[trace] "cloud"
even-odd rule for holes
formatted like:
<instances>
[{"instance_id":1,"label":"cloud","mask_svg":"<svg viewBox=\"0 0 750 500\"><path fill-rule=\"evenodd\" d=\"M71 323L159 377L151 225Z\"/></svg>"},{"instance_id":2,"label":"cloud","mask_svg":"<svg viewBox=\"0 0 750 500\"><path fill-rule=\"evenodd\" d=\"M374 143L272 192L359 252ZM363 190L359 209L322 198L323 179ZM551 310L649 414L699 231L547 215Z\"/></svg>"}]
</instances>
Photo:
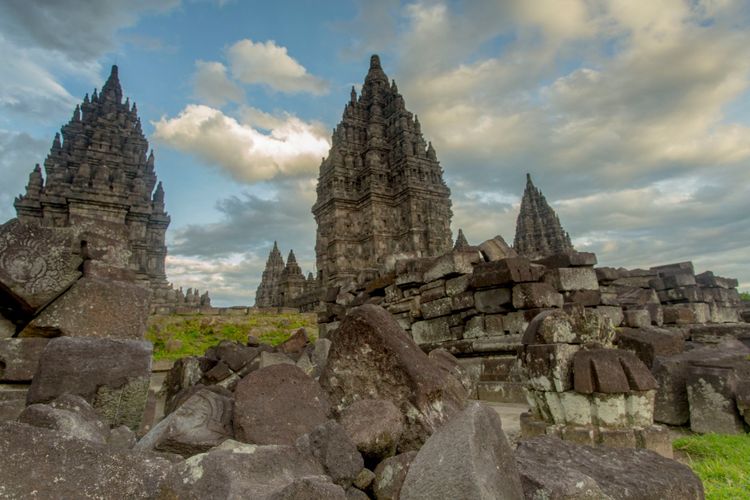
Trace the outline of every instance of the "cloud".
<instances>
[{"instance_id":1,"label":"cloud","mask_svg":"<svg viewBox=\"0 0 750 500\"><path fill-rule=\"evenodd\" d=\"M15 216L15 210L12 205L15 197L25 192L26 183L35 163L42 163L51 142L36 139L25 133L18 133L0 129L0 177L3 181L0 185L0 223Z\"/></svg>"},{"instance_id":2,"label":"cloud","mask_svg":"<svg viewBox=\"0 0 750 500\"><path fill-rule=\"evenodd\" d=\"M228 102L241 102L244 97L244 92L238 85L230 80L227 75L227 68L221 62L197 60L195 64L196 66L196 72L194 76L194 93L197 98L211 106L220 107Z\"/></svg>"},{"instance_id":3,"label":"cloud","mask_svg":"<svg viewBox=\"0 0 750 500\"><path fill-rule=\"evenodd\" d=\"M254 42L248 38L237 42L228 49L227 54L233 77L244 84L265 84L273 90L288 93L308 92L317 95L328 93L328 84L323 80L308 73L306 69L287 53L287 47L279 46L272 40L264 42Z\"/></svg>"},{"instance_id":4,"label":"cloud","mask_svg":"<svg viewBox=\"0 0 750 500\"><path fill-rule=\"evenodd\" d=\"M275 123L273 128L267 134L210 106L190 104L175 118L164 118L152 123L155 128L154 139L177 150L196 156L208 164L220 167L238 181L250 183L286 176L301 176L313 174L330 147L322 125L305 122L294 116L287 115Z\"/></svg>"}]
</instances>

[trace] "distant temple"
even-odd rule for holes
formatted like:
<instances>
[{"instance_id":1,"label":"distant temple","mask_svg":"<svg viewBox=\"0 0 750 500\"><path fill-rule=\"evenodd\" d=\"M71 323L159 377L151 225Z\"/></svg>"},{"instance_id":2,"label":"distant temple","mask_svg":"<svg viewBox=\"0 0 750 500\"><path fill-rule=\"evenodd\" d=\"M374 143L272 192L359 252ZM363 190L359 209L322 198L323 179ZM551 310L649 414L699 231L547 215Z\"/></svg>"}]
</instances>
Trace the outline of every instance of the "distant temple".
<instances>
[{"instance_id":1,"label":"distant temple","mask_svg":"<svg viewBox=\"0 0 750 500\"><path fill-rule=\"evenodd\" d=\"M342 120L334 130L330 152L321 164L317 188L317 200L312 209L317 224L316 261L321 284L325 286L356 277L362 271L379 271L389 256L420 257L440 255L452 249L450 225L452 215L449 189L443 179L443 173L432 145L425 143L418 118L407 110L395 82L390 82L382 69L377 55L372 55L369 70L359 96L352 88L350 102L346 103Z\"/></svg>"},{"instance_id":2,"label":"distant temple","mask_svg":"<svg viewBox=\"0 0 750 500\"><path fill-rule=\"evenodd\" d=\"M535 187L529 174L527 174L527 181L521 204L520 212L517 219L516 229L513 248L516 252L533 260L543 258L550 255L574 251L569 235L562 227L557 215L547 202L544 196L539 189Z\"/></svg>"},{"instance_id":3,"label":"distant temple","mask_svg":"<svg viewBox=\"0 0 750 500\"><path fill-rule=\"evenodd\" d=\"M304 309L313 308L317 301L318 282L310 272L306 279L296 260L293 250L290 250L285 266L283 258L275 241L273 247L269 254L261 282L256 292L255 306L260 308L275 307L295 307Z\"/></svg>"},{"instance_id":4,"label":"distant temple","mask_svg":"<svg viewBox=\"0 0 750 500\"><path fill-rule=\"evenodd\" d=\"M152 303L184 303L194 305L210 305L208 294L189 289L186 297L181 290L173 290L166 277L165 266L166 255L165 234L171 220L165 209L163 189L155 174L153 150L148 156L148 144L142 130L135 103L123 102L117 66L112 66L111 73L100 93L95 90L90 98L86 95L81 105L77 106L70 121L62 127L62 136L56 134L49 154L44 162L45 180L38 164L30 175L25 194L18 197L14 204L18 217L22 222L51 227L77 227L83 245L82 252L93 252L104 262L133 270L138 281L148 285L154 293Z\"/></svg>"}]
</instances>

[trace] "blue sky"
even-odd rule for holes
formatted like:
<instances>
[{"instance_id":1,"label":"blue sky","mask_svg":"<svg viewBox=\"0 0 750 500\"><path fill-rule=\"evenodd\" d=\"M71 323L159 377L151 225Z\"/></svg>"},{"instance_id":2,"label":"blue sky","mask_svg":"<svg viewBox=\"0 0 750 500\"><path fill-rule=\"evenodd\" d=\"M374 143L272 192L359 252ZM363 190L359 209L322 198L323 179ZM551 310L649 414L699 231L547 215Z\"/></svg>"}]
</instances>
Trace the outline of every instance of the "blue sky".
<instances>
[{"instance_id":1,"label":"blue sky","mask_svg":"<svg viewBox=\"0 0 750 500\"><path fill-rule=\"evenodd\" d=\"M43 161L55 131L66 122L83 95L102 85L113 63L118 64L124 93L137 103L146 133L156 155L156 170L165 187L170 215L168 274L176 286L209 289L217 305L251 304L272 240L286 252L293 248L304 270L313 270L315 225L310 213L320 158L327 154L331 130L339 120L351 86L363 82L371 53L379 52L386 73L396 80L410 110L420 115L423 133L435 146L453 194L453 231L461 227L474 244L499 233L511 242L526 171L554 206L577 248L596 252L602 265L641 267L691 259L698 269L740 278L743 288L750 288L747 249L750 243L750 67L750 9L744 0L682 0L392 1L261 2L199 0L107 1L64 0L29 2L9 0L0 4L0 46L5 60L0 77L0 220L13 217L12 198L22 191L33 164Z\"/></svg>"}]
</instances>

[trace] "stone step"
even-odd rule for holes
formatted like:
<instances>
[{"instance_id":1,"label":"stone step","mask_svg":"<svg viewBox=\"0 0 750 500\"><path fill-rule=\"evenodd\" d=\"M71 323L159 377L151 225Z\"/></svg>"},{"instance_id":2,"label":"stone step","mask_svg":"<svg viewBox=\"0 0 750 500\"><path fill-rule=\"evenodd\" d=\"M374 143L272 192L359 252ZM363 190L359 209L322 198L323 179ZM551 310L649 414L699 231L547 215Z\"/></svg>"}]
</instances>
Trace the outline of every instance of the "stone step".
<instances>
[{"instance_id":1,"label":"stone step","mask_svg":"<svg viewBox=\"0 0 750 500\"><path fill-rule=\"evenodd\" d=\"M524 384L520 382L494 381L480 381L477 385L477 395L479 400L507 403L526 403L526 398L523 390Z\"/></svg>"},{"instance_id":2,"label":"stone step","mask_svg":"<svg viewBox=\"0 0 750 500\"><path fill-rule=\"evenodd\" d=\"M15 384L0 384L0 402L9 401L23 400L25 401L28 390L29 390L30 384L24 384L19 383Z\"/></svg>"}]
</instances>

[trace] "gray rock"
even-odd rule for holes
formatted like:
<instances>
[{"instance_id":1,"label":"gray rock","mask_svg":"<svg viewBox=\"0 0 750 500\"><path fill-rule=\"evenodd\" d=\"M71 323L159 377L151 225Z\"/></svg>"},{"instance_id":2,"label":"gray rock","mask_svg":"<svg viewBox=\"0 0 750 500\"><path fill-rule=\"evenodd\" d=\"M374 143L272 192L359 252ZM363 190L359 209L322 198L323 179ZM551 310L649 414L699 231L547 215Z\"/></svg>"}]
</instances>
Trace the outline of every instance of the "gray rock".
<instances>
[{"instance_id":1,"label":"gray rock","mask_svg":"<svg viewBox=\"0 0 750 500\"><path fill-rule=\"evenodd\" d=\"M277 364L252 372L239 382L235 391L234 427L236 439L244 442L260 444L294 444L297 438L312 431L315 427L326 422L330 411L330 404L327 396L317 383L293 364Z\"/></svg>"},{"instance_id":2,"label":"gray rock","mask_svg":"<svg viewBox=\"0 0 750 500\"><path fill-rule=\"evenodd\" d=\"M260 355L260 362L259 367L260 369L268 367L275 365L282 364L295 365L295 361L290 358L285 354L282 353L268 352L263 351Z\"/></svg>"},{"instance_id":3,"label":"gray rock","mask_svg":"<svg viewBox=\"0 0 750 500\"><path fill-rule=\"evenodd\" d=\"M476 393L477 381L471 377L461 365L456 357L451 354L447 349L439 348L429 352L428 357L437 363L438 367L459 380L466 390L468 397Z\"/></svg>"},{"instance_id":4,"label":"gray rock","mask_svg":"<svg viewBox=\"0 0 750 500\"><path fill-rule=\"evenodd\" d=\"M526 499L652 499L675 500L704 499L702 482L687 466L661 456L651 450L582 446L547 435L520 442L515 453Z\"/></svg>"},{"instance_id":5,"label":"gray rock","mask_svg":"<svg viewBox=\"0 0 750 500\"><path fill-rule=\"evenodd\" d=\"M16 421L26 407L25 401L22 399L18 399L14 400L10 400L6 401L0 400L0 422L12 421Z\"/></svg>"},{"instance_id":6,"label":"gray rock","mask_svg":"<svg viewBox=\"0 0 750 500\"><path fill-rule=\"evenodd\" d=\"M331 337L332 344L327 365L320 378L321 385L329 394L334 406L334 411L338 413L358 399L389 399L406 417L406 425L398 450L417 449L434 430L463 408L466 403L466 392L460 382L440 369L435 362L429 359L399 325L391 315L381 307L373 305L365 305L351 310L339 328Z\"/></svg>"},{"instance_id":7,"label":"gray rock","mask_svg":"<svg viewBox=\"0 0 750 500\"><path fill-rule=\"evenodd\" d=\"M111 447L119 449L133 449L137 441L136 434L125 425L111 429L107 443Z\"/></svg>"},{"instance_id":8,"label":"gray rock","mask_svg":"<svg viewBox=\"0 0 750 500\"><path fill-rule=\"evenodd\" d=\"M39 338L4 338L0 340L0 381L5 382L27 382L31 380L37 368L38 362L42 352L49 339Z\"/></svg>"},{"instance_id":9,"label":"gray rock","mask_svg":"<svg viewBox=\"0 0 750 500\"><path fill-rule=\"evenodd\" d=\"M618 330L616 342L621 349L631 350L650 368L652 367L656 356L670 356L678 354L684 351L684 337L679 333L664 329L653 327L647 327L645 328L621 328Z\"/></svg>"},{"instance_id":10,"label":"gray rock","mask_svg":"<svg viewBox=\"0 0 750 500\"><path fill-rule=\"evenodd\" d=\"M146 403L151 372L151 362L152 344L145 341L75 337L57 337L48 343L41 355L38 369L27 395L27 404L46 403L65 393L80 395L90 403L101 417L111 426L126 425L134 430L139 427Z\"/></svg>"},{"instance_id":11,"label":"gray rock","mask_svg":"<svg viewBox=\"0 0 750 500\"><path fill-rule=\"evenodd\" d=\"M186 458L206 451L233 437L232 424L232 400L207 389L202 389L194 394L174 411L168 415L137 443L135 450L150 450L176 453Z\"/></svg>"},{"instance_id":12,"label":"gray rock","mask_svg":"<svg viewBox=\"0 0 750 500\"><path fill-rule=\"evenodd\" d=\"M494 410L478 402L473 402L431 436L420 450L410 466L401 490L400 498L404 500L419 499L519 499L523 494L512 451L503 432L499 416Z\"/></svg>"},{"instance_id":13,"label":"gray rock","mask_svg":"<svg viewBox=\"0 0 750 500\"><path fill-rule=\"evenodd\" d=\"M337 484L345 488L349 487L357 477L364 465L362 457L342 426L333 420L330 420L324 424L319 425L308 434L299 438L296 444L299 449L311 453L323 466L328 476Z\"/></svg>"},{"instance_id":14,"label":"gray rock","mask_svg":"<svg viewBox=\"0 0 750 500\"><path fill-rule=\"evenodd\" d=\"M164 383L165 397L166 398L165 411L168 414L178 406L174 400L175 396L182 391L199 383L202 377L202 372L199 358L195 357L187 357L176 360L167 375Z\"/></svg>"},{"instance_id":15,"label":"gray rock","mask_svg":"<svg viewBox=\"0 0 750 500\"><path fill-rule=\"evenodd\" d=\"M56 431L31 426L16 422L8 422L0 425L0 493L5 498L104 498L113 499L156 498L172 466L167 459L149 453L138 453L122 450L116 450L106 445L62 436Z\"/></svg>"},{"instance_id":16,"label":"gray rock","mask_svg":"<svg viewBox=\"0 0 750 500\"><path fill-rule=\"evenodd\" d=\"M298 450L292 446L268 445L263 446L240 443L231 439L206 453L196 455L175 466L161 491L162 498L192 499L201 500L208 498L251 498L260 500L272 498L273 494L279 494L298 478L324 476L323 467L311 456Z\"/></svg>"},{"instance_id":17,"label":"gray rock","mask_svg":"<svg viewBox=\"0 0 750 500\"><path fill-rule=\"evenodd\" d=\"M404 429L404 418L398 408L389 400L364 399L355 402L343 410L340 419L341 425L369 464L376 464L386 458L395 454L398 444Z\"/></svg>"},{"instance_id":18,"label":"gray rock","mask_svg":"<svg viewBox=\"0 0 750 500\"><path fill-rule=\"evenodd\" d=\"M417 451L409 451L384 460L375 468L375 478L373 482L373 491L374 495L377 500L399 500L401 489L411 464L417 455Z\"/></svg>"},{"instance_id":19,"label":"gray rock","mask_svg":"<svg viewBox=\"0 0 750 500\"><path fill-rule=\"evenodd\" d=\"M327 477L323 476L305 477L297 479L280 491L270 496L271 500L309 500L313 499L340 500L344 500L348 498L344 490L341 486L331 483Z\"/></svg>"},{"instance_id":20,"label":"gray rock","mask_svg":"<svg viewBox=\"0 0 750 500\"><path fill-rule=\"evenodd\" d=\"M110 432L109 428L100 418L86 400L79 396L70 394L64 394L48 404L39 403L30 405L19 415L18 421L33 426L58 431L61 435L102 444L107 443Z\"/></svg>"},{"instance_id":21,"label":"gray rock","mask_svg":"<svg viewBox=\"0 0 750 500\"><path fill-rule=\"evenodd\" d=\"M737 376L731 367L694 366L690 368L686 381L686 385L690 414L690 427L693 432L702 433L733 434L745 434L744 422L735 402L735 394L738 383Z\"/></svg>"}]
</instances>

